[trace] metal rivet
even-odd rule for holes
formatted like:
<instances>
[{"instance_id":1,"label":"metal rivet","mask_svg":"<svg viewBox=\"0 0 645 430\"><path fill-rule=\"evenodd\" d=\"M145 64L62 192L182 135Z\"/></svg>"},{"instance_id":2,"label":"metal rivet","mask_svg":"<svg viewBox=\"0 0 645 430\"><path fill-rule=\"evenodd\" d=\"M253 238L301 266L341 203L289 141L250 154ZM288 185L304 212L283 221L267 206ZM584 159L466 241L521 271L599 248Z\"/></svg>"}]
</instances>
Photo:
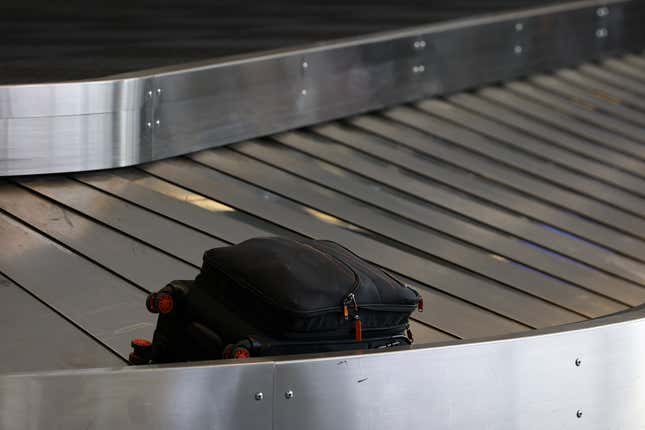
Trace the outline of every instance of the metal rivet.
<instances>
[{"instance_id":1,"label":"metal rivet","mask_svg":"<svg viewBox=\"0 0 645 430\"><path fill-rule=\"evenodd\" d=\"M515 45L514 49L514 53L517 55L522 54L523 50L523 47L520 45Z\"/></svg>"},{"instance_id":2,"label":"metal rivet","mask_svg":"<svg viewBox=\"0 0 645 430\"><path fill-rule=\"evenodd\" d=\"M583 414L584 413L580 410L579 409L576 413L577 418L581 418Z\"/></svg>"},{"instance_id":3,"label":"metal rivet","mask_svg":"<svg viewBox=\"0 0 645 430\"><path fill-rule=\"evenodd\" d=\"M157 119L155 122L155 123L158 127L160 124L160 120Z\"/></svg>"},{"instance_id":4,"label":"metal rivet","mask_svg":"<svg viewBox=\"0 0 645 430\"><path fill-rule=\"evenodd\" d=\"M596 30L596 37L599 38L603 38L607 37L608 33L608 30L605 28L600 28Z\"/></svg>"},{"instance_id":5,"label":"metal rivet","mask_svg":"<svg viewBox=\"0 0 645 430\"><path fill-rule=\"evenodd\" d=\"M604 17L608 15L609 15L609 8L607 7L601 7L596 10L597 17Z\"/></svg>"},{"instance_id":6,"label":"metal rivet","mask_svg":"<svg viewBox=\"0 0 645 430\"><path fill-rule=\"evenodd\" d=\"M520 22L519 22L515 24L515 29L518 33L519 32L523 31L524 27L524 24Z\"/></svg>"},{"instance_id":7,"label":"metal rivet","mask_svg":"<svg viewBox=\"0 0 645 430\"><path fill-rule=\"evenodd\" d=\"M294 396L294 392L291 390L289 390L285 392L285 398L288 399L292 399Z\"/></svg>"},{"instance_id":8,"label":"metal rivet","mask_svg":"<svg viewBox=\"0 0 645 430\"><path fill-rule=\"evenodd\" d=\"M152 97L153 93L151 90L147 92L148 96L151 97Z\"/></svg>"},{"instance_id":9,"label":"metal rivet","mask_svg":"<svg viewBox=\"0 0 645 430\"><path fill-rule=\"evenodd\" d=\"M162 89L161 88L157 88L156 91L156 92L159 96L162 92Z\"/></svg>"},{"instance_id":10,"label":"metal rivet","mask_svg":"<svg viewBox=\"0 0 645 430\"><path fill-rule=\"evenodd\" d=\"M303 69L307 69L308 67L309 66L307 61L303 61L302 63L302 67Z\"/></svg>"},{"instance_id":11,"label":"metal rivet","mask_svg":"<svg viewBox=\"0 0 645 430\"><path fill-rule=\"evenodd\" d=\"M255 399L256 401L260 401L263 400L263 393L261 392L257 392L259 393L255 393Z\"/></svg>"},{"instance_id":12,"label":"metal rivet","mask_svg":"<svg viewBox=\"0 0 645 430\"><path fill-rule=\"evenodd\" d=\"M581 365L581 360L580 358L576 358L575 362L575 366L578 367L582 366Z\"/></svg>"},{"instance_id":13,"label":"metal rivet","mask_svg":"<svg viewBox=\"0 0 645 430\"><path fill-rule=\"evenodd\" d=\"M152 123L151 122L147 122L147 124L146 124L148 128L152 127Z\"/></svg>"}]
</instances>

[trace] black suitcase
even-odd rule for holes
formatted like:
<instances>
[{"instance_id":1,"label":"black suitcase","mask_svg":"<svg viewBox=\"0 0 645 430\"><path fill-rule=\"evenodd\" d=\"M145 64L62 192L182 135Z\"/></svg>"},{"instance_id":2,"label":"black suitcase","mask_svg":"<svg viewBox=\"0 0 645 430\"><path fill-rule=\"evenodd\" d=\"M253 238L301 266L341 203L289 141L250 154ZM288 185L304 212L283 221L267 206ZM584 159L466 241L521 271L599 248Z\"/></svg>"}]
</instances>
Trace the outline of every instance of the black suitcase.
<instances>
[{"instance_id":1,"label":"black suitcase","mask_svg":"<svg viewBox=\"0 0 645 430\"><path fill-rule=\"evenodd\" d=\"M274 355L388 347L412 343L408 318L416 308L422 309L422 302L418 293L379 269L366 262L345 248L333 242L272 237L251 239L236 245L209 250L204 255L202 270L194 281L173 281L158 292L148 296L147 305L149 310L160 314L152 343L140 340L133 341L134 352L131 356L132 363L167 362Z\"/></svg>"}]
</instances>

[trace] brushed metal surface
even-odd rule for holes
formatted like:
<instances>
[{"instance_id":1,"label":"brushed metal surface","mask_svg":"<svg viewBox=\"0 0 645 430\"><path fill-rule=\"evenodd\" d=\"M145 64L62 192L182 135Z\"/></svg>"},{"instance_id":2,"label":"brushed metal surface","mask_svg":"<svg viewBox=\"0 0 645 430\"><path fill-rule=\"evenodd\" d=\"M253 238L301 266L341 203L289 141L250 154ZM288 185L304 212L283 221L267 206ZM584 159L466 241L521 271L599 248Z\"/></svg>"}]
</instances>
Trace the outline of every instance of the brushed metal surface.
<instances>
[{"instance_id":1,"label":"brushed metal surface","mask_svg":"<svg viewBox=\"0 0 645 430\"><path fill-rule=\"evenodd\" d=\"M0 427L5 430L66 429L72 430L91 429L120 430L141 429L264 429L271 428L273 397L273 364L269 362L211 366L96 369L70 372L65 371L35 374L4 375L0 377ZM263 392L263 401L254 400L257 392Z\"/></svg>"},{"instance_id":2,"label":"brushed metal surface","mask_svg":"<svg viewBox=\"0 0 645 430\"><path fill-rule=\"evenodd\" d=\"M137 73L101 81L4 86L0 87L0 175L12 175L87 170L130 165L172 156L340 117L432 95L456 91L473 85L512 78L540 70L571 65L642 45L643 4L635 0L584 1L462 20L347 40L303 49L272 52L261 55ZM598 16L597 9L605 6L609 13ZM606 30L603 37L596 36L599 29Z\"/></svg>"},{"instance_id":3,"label":"brushed metal surface","mask_svg":"<svg viewBox=\"0 0 645 430\"><path fill-rule=\"evenodd\" d=\"M645 352L645 310L641 308L610 317L527 335L386 352L325 355L307 357L270 359L231 364L226 362L185 367L151 367L8 375L0 377L0 422L6 430L49 428L84 429L134 429L147 428L328 429L332 428L381 429L427 427L430 420L435 429L493 428L498 429L605 429L609 428L638 429L645 425L645 367L641 358Z\"/></svg>"},{"instance_id":4,"label":"brushed metal surface","mask_svg":"<svg viewBox=\"0 0 645 430\"><path fill-rule=\"evenodd\" d=\"M366 429L419 428L448 429L592 429L642 429L645 425L645 367L641 359L645 351L643 308L625 316L641 318L622 322L615 317L591 328L485 342L370 355L278 362L276 366L274 429L320 429L341 428ZM286 400L278 394L293 390L294 398Z\"/></svg>"}]
</instances>

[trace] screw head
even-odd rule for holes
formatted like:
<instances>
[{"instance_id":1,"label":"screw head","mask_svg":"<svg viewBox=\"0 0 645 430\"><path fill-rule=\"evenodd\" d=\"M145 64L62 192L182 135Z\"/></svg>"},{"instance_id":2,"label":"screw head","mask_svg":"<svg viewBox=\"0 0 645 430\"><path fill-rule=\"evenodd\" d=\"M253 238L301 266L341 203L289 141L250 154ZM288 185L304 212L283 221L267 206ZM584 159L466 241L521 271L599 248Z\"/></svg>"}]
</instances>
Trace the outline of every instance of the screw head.
<instances>
[{"instance_id":1,"label":"screw head","mask_svg":"<svg viewBox=\"0 0 645 430\"><path fill-rule=\"evenodd\" d=\"M608 30L605 28L600 28L596 30L596 37L599 38L604 38L608 36Z\"/></svg>"},{"instance_id":2,"label":"screw head","mask_svg":"<svg viewBox=\"0 0 645 430\"><path fill-rule=\"evenodd\" d=\"M309 66L308 62L307 61L303 61L302 63L302 67L303 69L307 69Z\"/></svg>"},{"instance_id":3,"label":"screw head","mask_svg":"<svg viewBox=\"0 0 645 430\"><path fill-rule=\"evenodd\" d=\"M524 24L520 22L519 22L515 24L515 29L518 33L519 32L523 31L524 27Z\"/></svg>"},{"instance_id":4,"label":"screw head","mask_svg":"<svg viewBox=\"0 0 645 430\"><path fill-rule=\"evenodd\" d=\"M584 413L580 410L579 409L576 413L577 418L581 418L583 414Z\"/></svg>"},{"instance_id":5,"label":"screw head","mask_svg":"<svg viewBox=\"0 0 645 430\"><path fill-rule=\"evenodd\" d=\"M306 89L302 89L301 91L301 95L303 96L307 95L307 91Z\"/></svg>"},{"instance_id":6,"label":"screw head","mask_svg":"<svg viewBox=\"0 0 645 430\"><path fill-rule=\"evenodd\" d=\"M155 122L155 123L158 127L160 124L160 120L157 119Z\"/></svg>"},{"instance_id":7,"label":"screw head","mask_svg":"<svg viewBox=\"0 0 645 430\"><path fill-rule=\"evenodd\" d=\"M423 40L416 40L413 45L415 49L424 49L426 46L426 42Z\"/></svg>"},{"instance_id":8,"label":"screw head","mask_svg":"<svg viewBox=\"0 0 645 430\"><path fill-rule=\"evenodd\" d=\"M609 8L607 7L601 7L596 10L597 17L604 17L608 15L609 15Z\"/></svg>"},{"instance_id":9,"label":"screw head","mask_svg":"<svg viewBox=\"0 0 645 430\"><path fill-rule=\"evenodd\" d=\"M255 393L255 397L254 395L256 401L260 401L263 400L263 393L261 392Z\"/></svg>"},{"instance_id":10,"label":"screw head","mask_svg":"<svg viewBox=\"0 0 645 430\"><path fill-rule=\"evenodd\" d=\"M515 45L514 49L514 53L517 55L518 55L522 54L523 50L523 47L520 45Z\"/></svg>"},{"instance_id":11,"label":"screw head","mask_svg":"<svg viewBox=\"0 0 645 430\"><path fill-rule=\"evenodd\" d=\"M294 392L291 390L289 390L285 392L285 398L288 399L292 399L294 396Z\"/></svg>"},{"instance_id":12,"label":"screw head","mask_svg":"<svg viewBox=\"0 0 645 430\"><path fill-rule=\"evenodd\" d=\"M148 128L152 127L152 123L151 122L147 122L146 125Z\"/></svg>"},{"instance_id":13,"label":"screw head","mask_svg":"<svg viewBox=\"0 0 645 430\"><path fill-rule=\"evenodd\" d=\"M148 96L151 97L152 97L153 93L150 89L147 93Z\"/></svg>"},{"instance_id":14,"label":"screw head","mask_svg":"<svg viewBox=\"0 0 645 430\"><path fill-rule=\"evenodd\" d=\"M156 92L159 96L162 92L162 89L161 88L157 88L156 91Z\"/></svg>"},{"instance_id":15,"label":"screw head","mask_svg":"<svg viewBox=\"0 0 645 430\"><path fill-rule=\"evenodd\" d=\"M581 360L580 358L576 358L575 362L575 366L578 367L582 366L581 365Z\"/></svg>"}]
</instances>

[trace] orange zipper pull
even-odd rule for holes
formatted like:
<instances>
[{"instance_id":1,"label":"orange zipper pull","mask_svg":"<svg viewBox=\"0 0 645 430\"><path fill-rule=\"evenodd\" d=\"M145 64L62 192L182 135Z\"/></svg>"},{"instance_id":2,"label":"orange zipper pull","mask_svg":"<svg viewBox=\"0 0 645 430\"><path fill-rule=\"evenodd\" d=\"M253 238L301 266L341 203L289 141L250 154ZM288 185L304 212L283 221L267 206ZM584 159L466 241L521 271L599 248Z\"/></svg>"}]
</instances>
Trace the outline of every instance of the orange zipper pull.
<instances>
[{"instance_id":1,"label":"orange zipper pull","mask_svg":"<svg viewBox=\"0 0 645 430\"><path fill-rule=\"evenodd\" d=\"M362 341L362 323L358 314L356 314L355 317L355 340L358 342Z\"/></svg>"},{"instance_id":2,"label":"orange zipper pull","mask_svg":"<svg viewBox=\"0 0 645 430\"><path fill-rule=\"evenodd\" d=\"M343 311L344 319L347 320L348 320L349 314L349 312L347 304L344 304L343 307Z\"/></svg>"}]
</instances>

